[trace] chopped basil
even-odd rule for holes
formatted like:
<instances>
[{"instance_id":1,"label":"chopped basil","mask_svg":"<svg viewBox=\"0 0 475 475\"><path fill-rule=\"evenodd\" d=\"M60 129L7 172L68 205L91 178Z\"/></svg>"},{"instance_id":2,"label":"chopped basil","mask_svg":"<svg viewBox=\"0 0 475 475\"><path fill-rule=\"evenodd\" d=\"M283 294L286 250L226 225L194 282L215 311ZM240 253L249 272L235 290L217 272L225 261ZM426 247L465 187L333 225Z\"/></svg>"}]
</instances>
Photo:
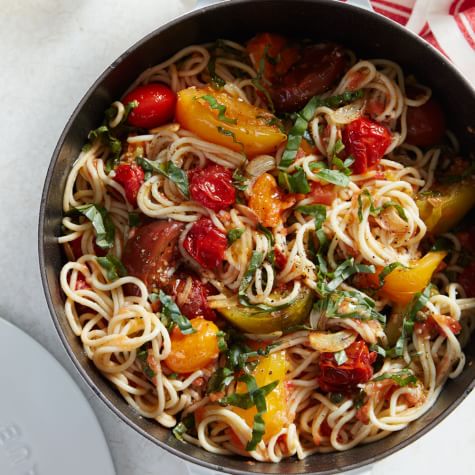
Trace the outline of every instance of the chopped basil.
<instances>
[{"instance_id":1,"label":"chopped basil","mask_svg":"<svg viewBox=\"0 0 475 475\"><path fill-rule=\"evenodd\" d=\"M246 297L246 292L252 281L255 273L258 268L263 264L264 260L264 253L257 251L253 251L248 267L243 277L239 287L238 296L240 302L242 297Z\"/></svg>"},{"instance_id":2,"label":"chopped basil","mask_svg":"<svg viewBox=\"0 0 475 475\"><path fill-rule=\"evenodd\" d=\"M170 320L179 327L181 333L185 334L191 334L196 332L188 318L182 315L178 307L171 297L167 295L161 290L159 292L159 298L162 305L161 313L169 320Z\"/></svg>"},{"instance_id":3,"label":"chopped basil","mask_svg":"<svg viewBox=\"0 0 475 475\"><path fill-rule=\"evenodd\" d=\"M112 254L108 254L107 256L103 257L96 257L97 261L100 265L100 266L106 270L107 279L111 282L116 280L120 277L127 276L127 270L121 261L117 257Z\"/></svg>"},{"instance_id":4,"label":"chopped basil","mask_svg":"<svg viewBox=\"0 0 475 475\"><path fill-rule=\"evenodd\" d=\"M230 245L240 238L245 231L245 229L243 228L233 228L227 232L227 239L228 245Z\"/></svg>"},{"instance_id":5,"label":"chopped basil","mask_svg":"<svg viewBox=\"0 0 475 475\"><path fill-rule=\"evenodd\" d=\"M326 206L319 204L314 205L305 205L297 207L295 210L303 214L313 216L315 220L315 229L317 230L321 228L326 219L327 214L326 213Z\"/></svg>"},{"instance_id":6,"label":"chopped basil","mask_svg":"<svg viewBox=\"0 0 475 475\"><path fill-rule=\"evenodd\" d=\"M278 182L280 187L292 193L301 193L306 194L310 192L310 187L305 173L302 167L295 167L295 173L291 174L285 173L287 172L280 171L278 177Z\"/></svg>"},{"instance_id":7,"label":"chopped basil","mask_svg":"<svg viewBox=\"0 0 475 475\"><path fill-rule=\"evenodd\" d=\"M399 262L394 262L384 267L380 273L379 274L379 284L381 288L384 284L385 279L391 272L397 268L407 268L406 266Z\"/></svg>"},{"instance_id":8,"label":"chopped basil","mask_svg":"<svg viewBox=\"0 0 475 475\"><path fill-rule=\"evenodd\" d=\"M110 172L111 169L118 163L122 149L122 145L120 140L116 137L111 134L108 125L102 125L95 129L90 131L88 135L88 139L92 142L99 140L101 143L109 148L111 154L107 161L106 166L106 172Z\"/></svg>"},{"instance_id":9,"label":"chopped basil","mask_svg":"<svg viewBox=\"0 0 475 475\"><path fill-rule=\"evenodd\" d=\"M129 227L138 227L140 224L140 214L135 212L132 212L128 213L128 221Z\"/></svg>"},{"instance_id":10,"label":"chopped basil","mask_svg":"<svg viewBox=\"0 0 475 475\"><path fill-rule=\"evenodd\" d=\"M359 264L354 262L354 258L349 258L337 267L333 273L333 278L326 286L326 291L333 291L337 289L342 283L352 275L356 273L375 273L375 268L373 265L369 265Z\"/></svg>"},{"instance_id":11,"label":"chopped basil","mask_svg":"<svg viewBox=\"0 0 475 475\"><path fill-rule=\"evenodd\" d=\"M195 425L194 415L193 414L189 414L179 423L171 430L173 434L178 440L183 441L183 434L187 433L190 429L194 427Z\"/></svg>"},{"instance_id":12,"label":"chopped basil","mask_svg":"<svg viewBox=\"0 0 475 475\"><path fill-rule=\"evenodd\" d=\"M189 190L188 177L186 172L180 168L176 166L173 162L169 161L162 163L151 161L143 157L138 157L136 160L145 172L155 172L165 177L174 183L186 198L189 198Z\"/></svg>"},{"instance_id":13,"label":"chopped basil","mask_svg":"<svg viewBox=\"0 0 475 475\"><path fill-rule=\"evenodd\" d=\"M269 92L263 84L263 82L268 83L268 81L264 78L265 58L269 55L267 54L268 48L267 44L264 50L264 53L259 61L259 65L256 77L251 79L251 82L257 90L261 92L265 96L271 111L274 112L275 110L272 99Z\"/></svg>"},{"instance_id":14,"label":"chopped basil","mask_svg":"<svg viewBox=\"0 0 475 475\"><path fill-rule=\"evenodd\" d=\"M217 101L213 96L209 95L204 95L199 97L199 99L203 99L204 100L210 105L211 109L219 111L218 112L218 120L219 120L226 123L233 124L237 124L237 120L235 119L230 118L225 115L226 110L226 106L217 102Z\"/></svg>"},{"instance_id":15,"label":"chopped basil","mask_svg":"<svg viewBox=\"0 0 475 475\"><path fill-rule=\"evenodd\" d=\"M342 402L344 398L344 395L341 393L330 393L328 397L333 404L338 404Z\"/></svg>"},{"instance_id":16,"label":"chopped basil","mask_svg":"<svg viewBox=\"0 0 475 475\"><path fill-rule=\"evenodd\" d=\"M390 379L397 383L399 386L403 387L408 385L417 383L417 377L413 373L413 372L408 369L403 369L398 372L394 373L385 373L373 379L372 381L376 382L385 380Z\"/></svg>"},{"instance_id":17,"label":"chopped basil","mask_svg":"<svg viewBox=\"0 0 475 475\"><path fill-rule=\"evenodd\" d=\"M234 371L227 367L220 367L213 373L208 381L206 393L208 394L223 391L234 379Z\"/></svg>"},{"instance_id":18,"label":"chopped basil","mask_svg":"<svg viewBox=\"0 0 475 475\"><path fill-rule=\"evenodd\" d=\"M391 201L384 203L382 207L382 211L390 207L394 207L396 210L400 218L404 220L406 222L408 222L408 219L404 209L401 205L395 202Z\"/></svg>"},{"instance_id":19,"label":"chopped basil","mask_svg":"<svg viewBox=\"0 0 475 475\"><path fill-rule=\"evenodd\" d=\"M244 146L242 142L237 141L235 134L230 130L222 127L220 126L217 127L218 133L232 138L233 142L241 146L242 150L244 150Z\"/></svg>"},{"instance_id":20,"label":"chopped basil","mask_svg":"<svg viewBox=\"0 0 475 475\"><path fill-rule=\"evenodd\" d=\"M135 100L135 101L128 102L128 103L124 105L124 112L123 116L121 120L117 125L116 127L125 123L127 120L129 116L131 111L139 105L139 102ZM107 122L109 122L113 120L117 115L117 108L114 106L110 106L105 112L105 118Z\"/></svg>"},{"instance_id":21,"label":"chopped basil","mask_svg":"<svg viewBox=\"0 0 475 475\"><path fill-rule=\"evenodd\" d=\"M84 215L91 222L96 234L96 244L102 249L108 249L113 247L115 235L115 227L107 210L103 207L97 204L85 204L72 209L65 215L70 216L74 216L80 214Z\"/></svg>"},{"instance_id":22,"label":"chopped basil","mask_svg":"<svg viewBox=\"0 0 475 475\"><path fill-rule=\"evenodd\" d=\"M239 169L237 169L233 172L232 179L232 183L235 188L240 191L244 191L247 189L249 181L244 175L242 175Z\"/></svg>"},{"instance_id":23,"label":"chopped basil","mask_svg":"<svg viewBox=\"0 0 475 475\"><path fill-rule=\"evenodd\" d=\"M227 351L228 348L226 340L227 335L226 334L224 331L218 331L216 335L217 337L218 344L218 348L220 352L224 352Z\"/></svg>"},{"instance_id":24,"label":"chopped basil","mask_svg":"<svg viewBox=\"0 0 475 475\"><path fill-rule=\"evenodd\" d=\"M358 197L358 218L361 223L363 220L363 198L367 198L370 203L369 211L370 215L375 216L379 215L382 211L390 207L394 207L401 219L402 219L407 223L408 219L404 209L401 205L393 201L386 202L380 207L375 207L372 197L368 189L364 188Z\"/></svg>"},{"instance_id":25,"label":"chopped basil","mask_svg":"<svg viewBox=\"0 0 475 475\"><path fill-rule=\"evenodd\" d=\"M348 359L348 357L345 351L346 350L342 350L335 353L334 352L334 357L336 362L338 366L340 366L345 363Z\"/></svg>"},{"instance_id":26,"label":"chopped basil","mask_svg":"<svg viewBox=\"0 0 475 475\"><path fill-rule=\"evenodd\" d=\"M386 352L384 348L379 345L375 344L371 344L369 347L369 350L376 353L384 358L386 356Z\"/></svg>"},{"instance_id":27,"label":"chopped basil","mask_svg":"<svg viewBox=\"0 0 475 475\"><path fill-rule=\"evenodd\" d=\"M347 187L351 181L346 174L340 171L336 170L328 169L325 168L321 170L316 174L321 181L325 181L332 184L343 187Z\"/></svg>"},{"instance_id":28,"label":"chopped basil","mask_svg":"<svg viewBox=\"0 0 475 475\"><path fill-rule=\"evenodd\" d=\"M340 107L357 99L361 98L364 95L362 90L347 92L340 95L330 97L323 99L318 96L313 97L300 112L296 113L296 117L295 122L288 135L288 139L286 147L279 165L280 170L285 171L294 161L302 139L310 121L313 117L317 108L323 106L334 108Z\"/></svg>"},{"instance_id":29,"label":"chopped basil","mask_svg":"<svg viewBox=\"0 0 475 475\"><path fill-rule=\"evenodd\" d=\"M266 257L270 264L274 265L275 259L274 247L275 243L275 239L273 234L271 230L267 228L260 224L259 224L257 228L260 231L266 236L268 243L269 249L266 255Z\"/></svg>"},{"instance_id":30,"label":"chopped basil","mask_svg":"<svg viewBox=\"0 0 475 475\"><path fill-rule=\"evenodd\" d=\"M210 75L211 79L211 84L214 89L221 89L226 83L226 81L218 75L216 74L215 67L216 63L216 59L215 57L211 57L208 63L208 71Z\"/></svg>"}]
</instances>

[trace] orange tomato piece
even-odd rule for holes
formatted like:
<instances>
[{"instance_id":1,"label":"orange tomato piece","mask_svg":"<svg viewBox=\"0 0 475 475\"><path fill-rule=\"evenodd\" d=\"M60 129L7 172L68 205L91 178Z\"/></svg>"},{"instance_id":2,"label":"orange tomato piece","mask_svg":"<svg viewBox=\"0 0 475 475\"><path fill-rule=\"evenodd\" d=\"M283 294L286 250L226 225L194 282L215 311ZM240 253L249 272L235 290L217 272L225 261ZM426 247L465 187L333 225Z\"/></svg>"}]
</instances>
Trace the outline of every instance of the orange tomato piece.
<instances>
[{"instance_id":1,"label":"orange tomato piece","mask_svg":"<svg viewBox=\"0 0 475 475\"><path fill-rule=\"evenodd\" d=\"M384 296L388 298L392 301L406 305L410 303L415 294L424 290L431 280L432 276L447 254L445 251L428 252L423 258L419 259L415 265L409 268L397 268L385 277L383 286L380 292Z\"/></svg>"},{"instance_id":2,"label":"orange tomato piece","mask_svg":"<svg viewBox=\"0 0 475 475\"><path fill-rule=\"evenodd\" d=\"M266 396L266 401L267 411L262 415L265 423L265 432L263 438L266 442L290 422L290 417L288 412L287 395L287 390L285 384L285 377L288 365L285 350L271 354L266 357L262 357L253 372L258 387L264 386L278 380L279 384ZM243 409L236 407L232 407L232 410L245 420L248 426L252 429L256 412L255 406L249 409ZM243 383L238 383L236 390L237 393L243 393L247 392L247 386Z\"/></svg>"},{"instance_id":3,"label":"orange tomato piece","mask_svg":"<svg viewBox=\"0 0 475 475\"><path fill-rule=\"evenodd\" d=\"M177 373L190 373L202 368L213 362L217 358L219 354L217 335L219 329L215 324L201 317L198 317L191 320L192 327L196 330L195 333L185 335L175 326L171 334L171 352L165 360L166 365L173 371Z\"/></svg>"},{"instance_id":4,"label":"orange tomato piece","mask_svg":"<svg viewBox=\"0 0 475 475\"><path fill-rule=\"evenodd\" d=\"M176 110L176 121L184 128L194 133L203 139L226 147L235 151L242 152L249 156L271 153L287 138L276 125L268 125L276 117L264 109L256 107L228 94L224 91L217 91L209 87L200 88L190 87L179 92ZM213 108L210 103L214 99L218 105ZM205 96L210 96L211 100L202 99ZM221 106L221 112L215 108Z\"/></svg>"},{"instance_id":5,"label":"orange tomato piece","mask_svg":"<svg viewBox=\"0 0 475 475\"><path fill-rule=\"evenodd\" d=\"M254 183L248 205L255 212L263 226L270 227L276 227L281 221L282 212L294 205L296 201L295 196L285 194L279 187L274 177L268 173L264 173Z\"/></svg>"}]
</instances>

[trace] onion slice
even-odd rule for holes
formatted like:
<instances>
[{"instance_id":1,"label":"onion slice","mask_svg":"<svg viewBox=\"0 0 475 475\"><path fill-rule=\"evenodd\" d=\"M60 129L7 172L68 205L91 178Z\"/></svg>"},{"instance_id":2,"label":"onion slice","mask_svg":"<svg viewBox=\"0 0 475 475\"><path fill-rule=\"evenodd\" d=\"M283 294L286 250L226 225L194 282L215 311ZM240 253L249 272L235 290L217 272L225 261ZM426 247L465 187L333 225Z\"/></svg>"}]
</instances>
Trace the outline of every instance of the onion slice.
<instances>
[{"instance_id":1,"label":"onion slice","mask_svg":"<svg viewBox=\"0 0 475 475\"><path fill-rule=\"evenodd\" d=\"M335 333L331 333L318 331L309 333L309 339L311 347L316 350L322 352L337 352L345 349L351 345L356 340L357 336L354 332L347 330L343 330Z\"/></svg>"}]
</instances>

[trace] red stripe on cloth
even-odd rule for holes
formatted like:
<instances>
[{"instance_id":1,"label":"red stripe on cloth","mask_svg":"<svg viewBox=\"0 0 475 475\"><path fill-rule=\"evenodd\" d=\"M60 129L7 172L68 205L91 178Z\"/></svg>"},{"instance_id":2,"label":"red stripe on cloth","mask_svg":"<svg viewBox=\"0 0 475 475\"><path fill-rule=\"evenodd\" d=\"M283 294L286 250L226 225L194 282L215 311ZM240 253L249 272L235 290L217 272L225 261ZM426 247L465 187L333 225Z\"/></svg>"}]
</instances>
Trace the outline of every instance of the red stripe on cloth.
<instances>
[{"instance_id":1,"label":"red stripe on cloth","mask_svg":"<svg viewBox=\"0 0 475 475\"><path fill-rule=\"evenodd\" d=\"M419 35L423 37L428 34L430 33L430 28L428 23L426 22L423 28L422 29L419 33Z\"/></svg>"},{"instance_id":2,"label":"red stripe on cloth","mask_svg":"<svg viewBox=\"0 0 475 475\"><path fill-rule=\"evenodd\" d=\"M459 28L468 44L475 50L475 7L456 15L455 14L454 18Z\"/></svg>"},{"instance_id":3,"label":"red stripe on cloth","mask_svg":"<svg viewBox=\"0 0 475 475\"><path fill-rule=\"evenodd\" d=\"M371 0L371 4L378 3L380 8L384 8L380 5L384 5L409 14L412 12L412 8L402 5L396 1L380 0Z\"/></svg>"},{"instance_id":4,"label":"red stripe on cloth","mask_svg":"<svg viewBox=\"0 0 475 475\"><path fill-rule=\"evenodd\" d=\"M374 11L383 15L388 18L393 19L391 20L395 21L404 26L407 22L408 20L408 16L400 15L392 12L388 12L388 11L378 7L374 4L373 7Z\"/></svg>"},{"instance_id":5,"label":"red stripe on cloth","mask_svg":"<svg viewBox=\"0 0 475 475\"><path fill-rule=\"evenodd\" d=\"M451 5L449 11L450 14L453 15L471 8L475 7L475 0L454 0Z\"/></svg>"}]
</instances>

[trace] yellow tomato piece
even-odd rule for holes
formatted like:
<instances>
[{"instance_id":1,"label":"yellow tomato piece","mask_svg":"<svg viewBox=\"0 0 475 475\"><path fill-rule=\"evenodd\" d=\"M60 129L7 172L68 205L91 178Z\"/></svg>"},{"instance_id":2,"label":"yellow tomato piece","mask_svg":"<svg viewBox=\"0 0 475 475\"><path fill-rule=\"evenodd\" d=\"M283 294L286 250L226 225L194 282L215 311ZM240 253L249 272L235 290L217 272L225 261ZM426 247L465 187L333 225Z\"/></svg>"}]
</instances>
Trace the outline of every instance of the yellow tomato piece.
<instances>
[{"instance_id":1,"label":"yellow tomato piece","mask_svg":"<svg viewBox=\"0 0 475 475\"><path fill-rule=\"evenodd\" d=\"M192 327L196 330L195 333L185 335L181 333L178 327L174 328L171 334L171 352L165 360L166 365L173 371L177 373L191 373L206 366L218 357L219 353L217 334L219 330L215 324L201 317L197 317L191 320Z\"/></svg>"},{"instance_id":2,"label":"yellow tomato piece","mask_svg":"<svg viewBox=\"0 0 475 475\"><path fill-rule=\"evenodd\" d=\"M217 91L209 87L200 88L190 87L179 92L176 107L176 121L184 128L194 133L204 140L221 145L236 151L243 152L249 156L271 153L287 138L276 125L268 125L275 117L267 111L256 107L223 91ZM202 98L209 95L208 100ZM213 99L217 103L213 105Z\"/></svg>"},{"instance_id":3,"label":"yellow tomato piece","mask_svg":"<svg viewBox=\"0 0 475 475\"><path fill-rule=\"evenodd\" d=\"M264 386L278 380L279 384L266 396L266 401L267 411L262 415L265 423L265 432L263 438L266 442L290 422L288 411L287 396L287 391L284 382L287 369L286 351L284 350L272 354L266 357L262 357L253 372L258 387ZM257 408L243 409L232 406L232 410L244 419L249 427L253 427L255 413ZM236 390L237 393L247 393L247 386L243 383L238 383Z\"/></svg>"},{"instance_id":4,"label":"yellow tomato piece","mask_svg":"<svg viewBox=\"0 0 475 475\"><path fill-rule=\"evenodd\" d=\"M274 177L268 173L264 173L257 179L252 188L251 194L248 205L257 215L261 224L267 227L274 227L280 224L282 212L295 204L296 199L292 196L286 196L279 187Z\"/></svg>"},{"instance_id":5,"label":"yellow tomato piece","mask_svg":"<svg viewBox=\"0 0 475 475\"><path fill-rule=\"evenodd\" d=\"M417 292L421 292L429 283L434 272L448 253L444 251L439 251L428 253L413 266L409 268L396 268L385 277L384 284L381 290L382 295L397 303L408 304Z\"/></svg>"}]
</instances>

